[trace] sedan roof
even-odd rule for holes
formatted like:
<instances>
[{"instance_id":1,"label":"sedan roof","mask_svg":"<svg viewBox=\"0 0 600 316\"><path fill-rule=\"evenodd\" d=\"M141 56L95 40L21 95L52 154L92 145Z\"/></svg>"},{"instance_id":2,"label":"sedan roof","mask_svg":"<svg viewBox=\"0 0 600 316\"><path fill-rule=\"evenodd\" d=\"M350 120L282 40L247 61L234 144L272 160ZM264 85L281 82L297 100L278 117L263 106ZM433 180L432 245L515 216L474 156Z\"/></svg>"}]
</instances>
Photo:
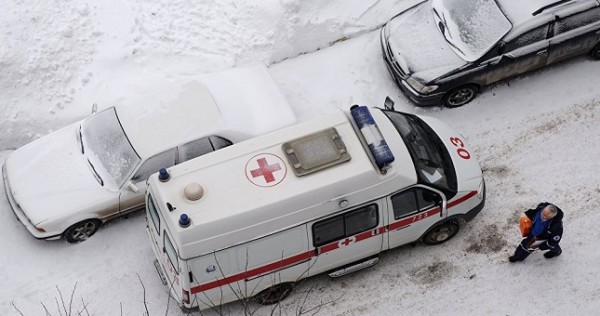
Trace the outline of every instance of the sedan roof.
<instances>
[{"instance_id":1,"label":"sedan roof","mask_svg":"<svg viewBox=\"0 0 600 316\"><path fill-rule=\"evenodd\" d=\"M143 159L192 140L211 135L220 135L234 142L238 142L291 124L296 121L294 113L274 82L266 66L258 65L199 76L193 80L180 84L173 84L147 96L130 103L122 103L115 106L121 123L133 147Z\"/></svg>"}]
</instances>

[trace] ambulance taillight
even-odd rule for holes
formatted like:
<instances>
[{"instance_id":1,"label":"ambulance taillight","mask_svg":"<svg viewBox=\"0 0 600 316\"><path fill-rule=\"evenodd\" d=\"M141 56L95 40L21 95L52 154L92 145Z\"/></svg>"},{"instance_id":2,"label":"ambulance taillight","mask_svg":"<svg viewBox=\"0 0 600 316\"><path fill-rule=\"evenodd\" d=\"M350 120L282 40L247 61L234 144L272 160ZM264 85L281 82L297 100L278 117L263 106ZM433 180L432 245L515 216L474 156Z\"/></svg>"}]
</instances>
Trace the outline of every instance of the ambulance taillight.
<instances>
[{"instance_id":1,"label":"ambulance taillight","mask_svg":"<svg viewBox=\"0 0 600 316\"><path fill-rule=\"evenodd\" d=\"M188 290L182 289L182 303L185 304L189 304L190 302L190 295Z\"/></svg>"}]
</instances>

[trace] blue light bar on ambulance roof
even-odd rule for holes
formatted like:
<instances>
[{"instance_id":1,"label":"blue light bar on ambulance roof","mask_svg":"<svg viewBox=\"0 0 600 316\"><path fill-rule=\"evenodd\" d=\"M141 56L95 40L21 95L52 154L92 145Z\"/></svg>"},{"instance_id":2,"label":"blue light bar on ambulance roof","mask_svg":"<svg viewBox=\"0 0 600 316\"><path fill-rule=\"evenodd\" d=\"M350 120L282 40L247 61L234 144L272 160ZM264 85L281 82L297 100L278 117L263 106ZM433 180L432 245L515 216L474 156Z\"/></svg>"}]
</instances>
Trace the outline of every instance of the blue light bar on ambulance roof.
<instances>
[{"instance_id":1,"label":"blue light bar on ambulance roof","mask_svg":"<svg viewBox=\"0 0 600 316\"><path fill-rule=\"evenodd\" d=\"M384 139L369 110L366 106L353 105L350 109L352 117L360 130L375 160L376 165L382 170L384 170L395 159L389 147Z\"/></svg>"}]
</instances>

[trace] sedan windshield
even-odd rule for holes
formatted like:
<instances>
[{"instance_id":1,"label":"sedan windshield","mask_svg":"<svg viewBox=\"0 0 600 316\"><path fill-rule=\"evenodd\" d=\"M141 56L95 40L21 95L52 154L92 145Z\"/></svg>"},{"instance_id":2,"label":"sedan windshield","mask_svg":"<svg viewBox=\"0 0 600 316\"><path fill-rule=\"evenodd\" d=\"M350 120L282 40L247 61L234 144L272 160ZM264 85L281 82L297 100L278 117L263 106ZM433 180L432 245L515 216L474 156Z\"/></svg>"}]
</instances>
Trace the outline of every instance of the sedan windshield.
<instances>
[{"instance_id":1,"label":"sedan windshield","mask_svg":"<svg viewBox=\"0 0 600 316\"><path fill-rule=\"evenodd\" d=\"M116 186L121 187L141 160L131 145L121 126L115 108L109 108L90 117L83 122L81 127L82 141L86 155L91 155L93 161L98 161L102 166L96 166L96 169L101 169L110 177Z\"/></svg>"},{"instance_id":2,"label":"sedan windshield","mask_svg":"<svg viewBox=\"0 0 600 316\"><path fill-rule=\"evenodd\" d=\"M415 166L418 178L420 183L427 184L451 195L457 192L457 182L454 167L450 156L444 145L437 135L427 124L417 117L413 115L392 111L384 111L395 127L400 134L407 148Z\"/></svg>"},{"instance_id":3,"label":"sedan windshield","mask_svg":"<svg viewBox=\"0 0 600 316\"><path fill-rule=\"evenodd\" d=\"M494 46L504 35L510 31L512 25L500 9L494 0L432 0L433 14L439 30L444 36L446 40L457 54L467 61L471 62L480 58Z\"/></svg>"}]
</instances>

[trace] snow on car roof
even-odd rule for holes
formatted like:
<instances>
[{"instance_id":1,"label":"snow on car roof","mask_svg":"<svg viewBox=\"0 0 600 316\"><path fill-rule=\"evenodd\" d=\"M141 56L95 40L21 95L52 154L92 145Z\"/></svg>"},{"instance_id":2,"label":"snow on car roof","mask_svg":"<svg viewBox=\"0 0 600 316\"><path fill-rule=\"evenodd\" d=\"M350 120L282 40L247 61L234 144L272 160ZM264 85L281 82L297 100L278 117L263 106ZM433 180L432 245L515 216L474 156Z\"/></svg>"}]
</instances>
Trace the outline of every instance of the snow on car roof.
<instances>
[{"instance_id":1,"label":"snow on car roof","mask_svg":"<svg viewBox=\"0 0 600 316\"><path fill-rule=\"evenodd\" d=\"M598 6L598 0L569 1L563 2L559 0L531 0L518 2L507 0L498 0L499 6L513 24L513 28L506 36L503 40L509 41L520 35L524 32L532 29L536 27L547 23L555 19L555 15L561 16L565 16L593 7ZM553 4L557 4L541 12L534 16L533 13L540 9Z\"/></svg>"},{"instance_id":2,"label":"snow on car roof","mask_svg":"<svg viewBox=\"0 0 600 316\"><path fill-rule=\"evenodd\" d=\"M560 0L529 0L525 1L503 0L497 0L498 4L508 19L514 24L519 24L523 23L528 20L532 19L533 15L533 12L543 7L554 3Z\"/></svg>"},{"instance_id":3,"label":"snow on car roof","mask_svg":"<svg viewBox=\"0 0 600 316\"><path fill-rule=\"evenodd\" d=\"M120 121L131 143L141 157L146 158L183 143L210 135L220 135L236 142L292 124L296 121L295 115L277 87L265 66L259 65L242 68L238 68L222 72L202 75L184 84L174 84L148 96L138 100L131 104L121 104L116 106Z\"/></svg>"}]
</instances>

